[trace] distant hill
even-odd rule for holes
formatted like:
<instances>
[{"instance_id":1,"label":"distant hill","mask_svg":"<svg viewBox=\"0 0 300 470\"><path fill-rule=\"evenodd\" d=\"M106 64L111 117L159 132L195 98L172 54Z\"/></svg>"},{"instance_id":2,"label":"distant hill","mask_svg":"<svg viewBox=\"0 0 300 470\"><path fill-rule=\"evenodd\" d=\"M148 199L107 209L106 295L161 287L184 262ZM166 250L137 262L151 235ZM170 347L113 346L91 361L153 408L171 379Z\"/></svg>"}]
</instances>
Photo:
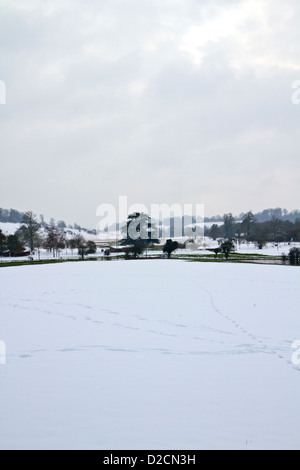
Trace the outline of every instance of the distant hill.
<instances>
[{"instance_id":1,"label":"distant hill","mask_svg":"<svg viewBox=\"0 0 300 470\"><path fill-rule=\"evenodd\" d=\"M279 208L270 208L254 214L257 222L265 222L272 219L273 216L285 221L295 222L297 218L300 219L300 211L296 210L289 212L285 209ZM5 223L21 223L23 218L24 213L14 209L4 209L0 208L0 222ZM204 223L212 223L223 222L223 216L219 215L209 217L205 217ZM68 225L68 228L86 231L91 232L89 229L83 228L76 224L73 226ZM235 217L236 220L242 220L243 216L243 213L236 216ZM192 223L201 222L193 218L191 221ZM173 216L170 220L171 225L174 224L174 219ZM61 223L66 226L66 224L62 221L58 221ZM47 225L44 221L41 225Z\"/></svg>"},{"instance_id":2,"label":"distant hill","mask_svg":"<svg viewBox=\"0 0 300 470\"><path fill-rule=\"evenodd\" d=\"M273 209L266 209L253 215L256 217L257 222L265 222L272 219L272 217L276 217L280 219L285 221L289 221L293 223L295 223L296 219L300 219L300 211L296 210L289 212L285 209L280 208L277 208Z\"/></svg>"},{"instance_id":3,"label":"distant hill","mask_svg":"<svg viewBox=\"0 0 300 470\"><path fill-rule=\"evenodd\" d=\"M278 218L285 221L289 221L295 224L296 218L300 219L300 211L296 210L289 212L285 209L279 208L270 208L254 214L257 222L265 222L272 219L274 217ZM204 222L223 222L223 217L219 215L211 217L205 217ZM244 213L234 216L236 220L242 220Z\"/></svg>"},{"instance_id":4,"label":"distant hill","mask_svg":"<svg viewBox=\"0 0 300 470\"><path fill-rule=\"evenodd\" d=\"M0 222L9 223L21 223L23 218L23 213L18 211L14 209L8 209L10 210L0 208Z\"/></svg>"},{"instance_id":5,"label":"distant hill","mask_svg":"<svg viewBox=\"0 0 300 470\"><path fill-rule=\"evenodd\" d=\"M14 209L4 209L0 208L0 223L11 224L18 224L22 223L23 219L24 213ZM65 222L59 219L56 224L59 228L67 230L67 229L74 230L79 232L83 231L93 235L96 234L96 230L90 230L81 226L77 224L67 226ZM46 227L50 224L44 221L44 218L41 214L37 219L42 227ZM51 220L55 220L50 218L50 223L51 225Z\"/></svg>"}]
</instances>

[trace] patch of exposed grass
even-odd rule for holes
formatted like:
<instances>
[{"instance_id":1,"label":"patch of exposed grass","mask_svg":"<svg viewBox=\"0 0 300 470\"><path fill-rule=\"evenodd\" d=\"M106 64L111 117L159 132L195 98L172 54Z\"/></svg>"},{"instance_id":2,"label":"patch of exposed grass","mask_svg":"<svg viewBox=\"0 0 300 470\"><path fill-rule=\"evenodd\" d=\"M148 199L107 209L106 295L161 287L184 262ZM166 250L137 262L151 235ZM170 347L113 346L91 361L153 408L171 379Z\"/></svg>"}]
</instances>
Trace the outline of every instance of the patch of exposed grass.
<instances>
[{"instance_id":1,"label":"patch of exposed grass","mask_svg":"<svg viewBox=\"0 0 300 470\"><path fill-rule=\"evenodd\" d=\"M70 262L91 261L94 261L98 259L96 258L89 258L84 260L80 259L68 259L64 260L64 259L43 260L23 261L2 262L0 260L0 268L3 267L24 266L34 265L51 264L61 263Z\"/></svg>"}]
</instances>

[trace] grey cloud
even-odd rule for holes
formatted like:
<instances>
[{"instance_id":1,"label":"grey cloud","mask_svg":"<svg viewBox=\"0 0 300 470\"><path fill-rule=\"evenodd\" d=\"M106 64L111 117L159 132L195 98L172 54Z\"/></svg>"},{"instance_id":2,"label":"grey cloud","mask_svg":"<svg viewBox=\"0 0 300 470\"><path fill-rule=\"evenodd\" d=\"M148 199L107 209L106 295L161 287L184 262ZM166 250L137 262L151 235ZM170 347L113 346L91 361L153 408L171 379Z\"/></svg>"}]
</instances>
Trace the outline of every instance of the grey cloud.
<instances>
[{"instance_id":1,"label":"grey cloud","mask_svg":"<svg viewBox=\"0 0 300 470\"><path fill-rule=\"evenodd\" d=\"M23 210L30 208L45 215L93 225L96 206L102 202L116 202L119 194L127 194L133 202L203 202L211 215L228 211L238 212L252 207L258 210L271 205L280 205L292 210L297 205L295 189L299 183L298 140L300 108L291 103L291 82L300 78L300 70L294 67L299 51L298 31L299 9L296 2L276 0L276 12L266 8L268 29L264 30L257 19L236 27L235 33L204 44L201 64L195 64L192 55L181 47L183 39L194 26L198 27L230 8L247 5L247 1L212 1L206 2L186 1L133 1L77 2L51 3L30 10L12 9L16 2L6 2L1 27L3 40L0 52L1 74L7 85L8 104L0 108L2 171L15 177L4 181L1 190L2 206ZM279 7L294 13L279 22ZM245 41L244 59L242 51L240 40Z\"/></svg>"}]
</instances>

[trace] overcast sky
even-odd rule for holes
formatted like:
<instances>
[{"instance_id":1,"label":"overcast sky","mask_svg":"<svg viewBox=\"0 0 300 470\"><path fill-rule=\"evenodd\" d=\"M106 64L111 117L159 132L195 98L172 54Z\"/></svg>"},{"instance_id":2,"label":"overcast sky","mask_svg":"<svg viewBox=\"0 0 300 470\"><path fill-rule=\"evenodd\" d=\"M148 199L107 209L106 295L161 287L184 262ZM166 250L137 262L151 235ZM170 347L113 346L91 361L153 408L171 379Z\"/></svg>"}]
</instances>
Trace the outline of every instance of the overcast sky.
<instances>
[{"instance_id":1,"label":"overcast sky","mask_svg":"<svg viewBox=\"0 0 300 470\"><path fill-rule=\"evenodd\" d=\"M0 144L1 166L0 207L27 210L72 223L96 227L96 207L102 203L117 204L119 195L128 195L128 203L159 203L204 204L206 216L231 212L235 213L280 206L289 209L299 209L300 165L300 106L292 103L292 83L300 78L300 0L16 0L0 0L0 79L6 83L6 105L0 104Z\"/></svg>"}]
</instances>

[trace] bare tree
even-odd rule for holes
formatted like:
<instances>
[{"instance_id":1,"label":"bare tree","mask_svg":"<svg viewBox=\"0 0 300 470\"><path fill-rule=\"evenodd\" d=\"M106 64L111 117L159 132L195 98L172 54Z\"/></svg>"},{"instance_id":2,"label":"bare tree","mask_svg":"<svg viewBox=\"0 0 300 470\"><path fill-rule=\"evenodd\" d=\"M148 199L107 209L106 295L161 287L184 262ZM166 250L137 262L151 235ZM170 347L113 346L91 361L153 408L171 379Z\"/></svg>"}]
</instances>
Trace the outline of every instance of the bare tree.
<instances>
[{"instance_id":1,"label":"bare tree","mask_svg":"<svg viewBox=\"0 0 300 470\"><path fill-rule=\"evenodd\" d=\"M235 220L231 212L227 214L224 214L223 218L224 224L225 239L226 238L233 238L234 236L234 222Z\"/></svg>"},{"instance_id":2,"label":"bare tree","mask_svg":"<svg viewBox=\"0 0 300 470\"><path fill-rule=\"evenodd\" d=\"M56 225L53 222L52 224L47 227L46 226L47 235L45 244L48 249L53 251L53 256L57 256L59 252L59 249L61 249L65 247L65 241L66 243L64 232L58 229Z\"/></svg>"},{"instance_id":3,"label":"bare tree","mask_svg":"<svg viewBox=\"0 0 300 470\"><path fill-rule=\"evenodd\" d=\"M248 239L253 235L254 225L256 221L255 217L252 212L253 211L248 211L247 213L243 215L243 219L241 225L241 227L245 234Z\"/></svg>"},{"instance_id":4,"label":"bare tree","mask_svg":"<svg viewBox=\"0 0 300 470\"><path fill-rule=\"evenodd\" d=\"M76 241L74 238L70 239L68 242L68 246L71 250L72 251L72 255L73 255L73 251L76 247L77 246Z\"/></svg>"},{"instance_id":5,"label":"bare tree","mask_svg":"<svg viewBox=\"0 0 300 470\"><path fill-rule=\"evenodd\" d=\"M273 215L271 220L270 223L270 235L272 239L272 241L278 241L279 238L282 233L282 222L279 218L274 215Z\"/></svg>"},{"instance_id":6,"label":"bare tree","mask_svg":"<svg viewBox=\"0 0 300 470\"><path fill-rule=\"evenodd\" d=\"M37 221L36 216L33 212L29 211L25 213L24 212L22 224L20 228L17 232L17 234L21 241L29 247L31 252L33 252L35 248L39 245L40 225Z\"/></svg>"},{"instance_id":7,"label":"bare tree","mask_svg":"<svg viewBox=\"0 0 300 470\"><path fill-rule=\"evenodd\" d=\"M83 260L86 253L86 241L84 237L80 234L77 234L74 238L75 245L78 250L78 254L80 255Z\"/></svg>"}]
</instances>

